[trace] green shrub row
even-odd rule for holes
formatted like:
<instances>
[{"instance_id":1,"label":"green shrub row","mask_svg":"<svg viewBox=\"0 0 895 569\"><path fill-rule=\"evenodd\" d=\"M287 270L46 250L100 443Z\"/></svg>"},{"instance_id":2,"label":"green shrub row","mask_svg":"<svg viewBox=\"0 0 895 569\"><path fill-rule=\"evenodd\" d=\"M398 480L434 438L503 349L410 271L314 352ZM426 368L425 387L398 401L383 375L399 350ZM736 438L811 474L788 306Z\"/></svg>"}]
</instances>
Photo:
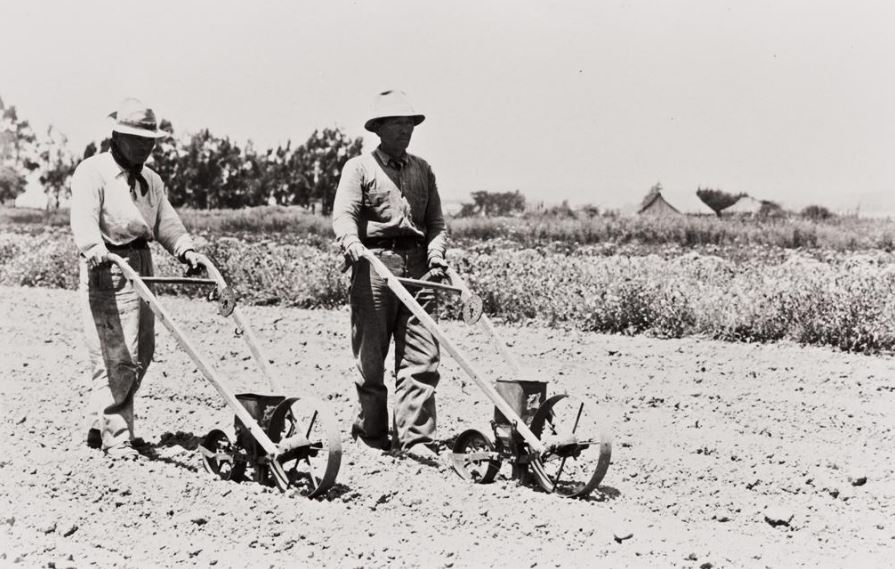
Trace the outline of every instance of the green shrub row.
<instances>
[{"instance_id":1,"label":"green shrub row","mask_svg":"<svg viewBox=\"0 0 895 569\"><path fill-rule=\"evenodd\" d=\"M675 256L572 255L533 249L479 248L450 250L450 259L484 301L486 313L508 322L537 322L552 326L602 332L677 337L695 335L734 341L767 342L786 339L806 344L827 345L851 351L870 352L895 349L895 261L885 252L837 254L820 261L793 250L784 255L761 256L740 262L692 252ZM341 272L342 260L334 248L309 244L262 241L251 243L235 238L204 240L199 247L214 259L243 302L254 304L277 304L310 308L331 308L345 304L347 297L347 277ZM77 287L77 253L66 230L37 233L0 233L0 284L72 288ZM157 274L180 274L184 269L166 253L155 250ZM455 317L459 307L446 303L442 315ZM168 291L185 292L175 286Z\"/></svg>"},{"instance_id":2,"label":"green shrub row","mask_svg":"<svg viewBox=\"0 0 895 569\"><path fill-rule=\"evenodd\" d=\"M655 217L651 216L600 216L588 218L564 218L544 215L513 218L458 218L450 220L449 227L452 237L461 242L500 239L530 247L555 242L577 246L591 244L636 244L654 246L674 245L687 248L703 246L739 246L756 245L790 249L820 248L841 251L876 249L892 251L895 247L895 222L885 219L837 218L825 221L816 221L794 218L762 219L698 216Z\"/></svg>"},{"instance_id":3,"label":"green shrub row","mask_svg":"<svg viewBox=\"0 0 895 569\"><path fill-rule=\"evenodd\" d=\"M539 254L533 251L519 251L467 256L465 272L471 275L471 286L482 295L486 311L512 321L534 320L591 331L673 337L696 335L726 340L764 342L786 339L806 344L829 345L850 351L869 352L895 349L895 267L889 254L853 255L826 263L794 253L783 263L737 263L717 257L692 253L668 259L653 255L634 257L579 257Z\"/></svg>"}]
</instances>

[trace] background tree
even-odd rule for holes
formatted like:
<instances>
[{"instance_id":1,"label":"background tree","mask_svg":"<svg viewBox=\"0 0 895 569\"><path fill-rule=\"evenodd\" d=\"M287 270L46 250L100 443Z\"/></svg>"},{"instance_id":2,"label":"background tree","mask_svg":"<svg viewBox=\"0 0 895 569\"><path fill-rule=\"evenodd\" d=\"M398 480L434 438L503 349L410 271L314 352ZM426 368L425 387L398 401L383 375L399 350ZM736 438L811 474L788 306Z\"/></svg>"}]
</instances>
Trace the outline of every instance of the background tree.
<instances>
[{"instance_id":1,"label":"background tree","mask_svg":"<svg viewBox=\"0 0 895 569\"><path fill-rule=\"evenodd\" d=\"M809 205L800 212L800 216L814 221L822 221L830 219L834 217L834 215L827 207L816 205Z\"/></svg>"},{"instance_id":2,"label":"background tree","mask_svg":"<svg viewBox=\"0 0 895 569\"><path fill-rule=\"evenodd\" d=\"M111 145L111 138L106 138L98 143L94 141L88 143L82 153L82 160L90 157L98 153L104 152L108 151Z\"/></svg>"},{"instance_id":3,"label":"background tree","mask_svg":"<svg viewBox=\"0 0 895 569\"><path fill-rule=\"evenodd\" d=\"M555 205L550 207L545 210L545 213L550 216L555 217L575 218L577 217L576 213L570 205L569 206L568 200L563 200L559 205Z\"/></svg>"},{"instance_id":4,"label":"background tree","mask_svg":"<svg viewBox=\"0 0 895 569\"><path fill-rule=\"evenodd\" d=\"M75 160L71 155L68 148L68 140L65 135L55 131L51 125L48 129L46 138L39 145L39 153L40 161L39 170L40 174L39 179L47 196L47 209L58 209L60 202L70 196L70 179L77 164Z\"/></svg>"},{"instance_id":5,"label":"background tree","mask_svg":"<svg viewBox=\"0 0 895 569\"><path fill-rule=\"evenodd\" d=\"M592 218L599 217L602 213L601 209L597 206L592 204L585 204L580 206L578 210L584 216L588 218Z\"/></svg>"},{"instance_id":6,"label":"background tree","mask_svg":"<svg viewBox=\"0 0 895 569\"><path fill-rule=\"evenodd\" d=\"M159 174L162 180L166 185L177 176L179 154L177 142L174 137L174 128L172 123L166 119L159 120L159 129L168 133L168 137L157 139L151 157L149 165L153 170ZM111 141L109 138L109 145Z\"/></svg>"},{"instance_id":7,"label":"background tree","mask_svg":"<svg viewBox=\"0 0 895 569\"><path fill-rule=\"evenodd\" d=\"M331 214L336 191L343 166L351 158L360 154L362 149L362 138L351 139L337 128L326 128L321 131L316 129L305 143L296 150L291 161L292 176L297 194L297 203L311 203L320 202L323 215Z\"/></svg>"},{"instance_id":8,"label":"background tree","mask_svg":"<svg viewBox=\"0 0 895 569\"><path fill-rule=\"evenodd\" d=\"M785 217L787 214L780 204L770 200L761 200L761 205L757 215L762 218L776 218Z\"/></svg>"},{"instance_id":9,"label":"background tree","mask_svg":"<svg viewBox=\"0 0 895 569\"><path fill-rule=\"evenodd\" d=\"M697 196L720 217L723 210L737 202L742 197L746 196L746 193L733 194L717 189L705 188L699 187L696 192Z\"/></svg>"},{"instance_id":10,"label":"background tree","mask_svg":"<svg viewBox=\"0 0 895 569\"><path fill-rule=\"evenodd\" d=\"M14 199L23 192L26 184L26 179L21 173L11 166L5 164L0 166L0 204L8 200Z\"/></svg>"},{"instance_id":11,"label":"background tree","mask_svg":"<svg viewBox=\"0 0 895 569\"><path fill-rule=\"evenodd\" d=\"M162 118L158 127L171 135L158 140L148 164L165 181L171 203L177 207L187 206L199 209L236 208L269 204L298 205L313 209L320 202L323 214L330 214L342 168L347 160L361 153L362 138L351 139L337 128L315 130L305 143L293 149L291 142L273 149L257 151L250 140L243 147L227 137L216 137L207 128L186 137L176 138L171 121ZM19 119L15 107L6 107L0 102L0 200L14 198L25 189L27 173L39 168L40 181L48 195L48 203L57 206L70 190L70 179L77 162L68 152L66 138L50 127L45 140L38 141L27 121ZM111 138L91 142L84 148L81 160L110 149Z\"/></svg>"},{"instance_id":12,"label":"background tree","mask_svg":"<svg viewBox=\"0 0 895 569\"><path fill-rule=\"evenodd\" d=\"M458 214L460 217L478 215L490 217L495 216L507 216L524 212L526 203L525 197L519 190L512 192L497 192L479 191L471 193L472 203L463 203Z\"/></svg>"},{"instance_id":13,"label":"background tree","mask_svg":"<svg viewBox=\"0 0 895 569\"><path fill-rule=\"evenodd\" d=\"M0 202L17 197L25 188L27 174L38 168L36 144L37 139L28 121L20 118L15 106L6 106L0 98Z\"/></svg>"},{"instance_id":14,"label":"background tree","mask_svg":"<svg viewBox=\"0 0 895 569\"><path fill-rule=\"evenodd\" d=\"M207 129L203 129L190 137L179 153L175 175L169 182L169 198L175 207L185 205L201 209L208 209L222 207L230 207L239 202L239 191L236 187L236 179L241 167L240 149L227 138L217 138Z\"/></svg>"},{"instance_id":15,"label":"background tree","mask_svg":"<svg viewBox=\"0 0 895 569\"><path fill-rule=\"evenodd\" d=\"M280 145L275 149L269 150L266 159L266 166L264 170L265 185L268 190L270 201L278 205L300 205L306 208L310 206L310 181L306 179L297 166L302 160L291 147L291 141L287 141L286 147Z\"/></svg>"}]
</instances>

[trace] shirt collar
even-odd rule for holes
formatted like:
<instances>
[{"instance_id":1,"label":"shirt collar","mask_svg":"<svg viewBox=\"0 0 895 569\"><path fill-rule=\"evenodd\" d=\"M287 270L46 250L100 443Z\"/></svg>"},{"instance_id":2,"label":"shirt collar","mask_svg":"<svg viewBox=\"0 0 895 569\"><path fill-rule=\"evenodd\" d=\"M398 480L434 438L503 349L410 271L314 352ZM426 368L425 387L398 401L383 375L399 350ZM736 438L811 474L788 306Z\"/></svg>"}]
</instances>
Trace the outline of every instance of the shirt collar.
<instances>
[{"instance_id":1,"label":"shirt collar","mask_svg":"<svg viewBox=\"0 0 895 569\"><path fill-rule=\"evenodd\" d=\"M409 154L405 153L402 157L398 158L393 157L382 150L381 147L377 147L373 152L381 163L396 169L401 169L409 164Z\"/></svg>"}]
</instances>

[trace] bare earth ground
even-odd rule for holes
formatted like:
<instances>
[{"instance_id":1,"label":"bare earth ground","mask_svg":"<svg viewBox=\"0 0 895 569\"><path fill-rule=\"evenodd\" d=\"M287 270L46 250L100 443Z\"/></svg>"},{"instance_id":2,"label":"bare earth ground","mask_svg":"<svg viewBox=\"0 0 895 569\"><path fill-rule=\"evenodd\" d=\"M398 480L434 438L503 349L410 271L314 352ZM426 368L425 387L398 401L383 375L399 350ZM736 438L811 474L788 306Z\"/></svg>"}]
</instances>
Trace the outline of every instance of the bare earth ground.
<instances>
[{"instance_id":1,"label":"bare earth ground","mask_svg":"<svg viewBox=\"0 0 895 569\"><path fill-rule=\"evenodd\" d=\"M599 491L586 500L565 500L507 479L507 470L491 485L468 485L450 470L405 459L362 452L348 435L353 409L353 368L347 336L347 311L310 311L275 308L246 308L290 394L314 393L330 400L342 429L344 457L337 485L320 501L249 483L236 484L211 478L202 470L197 452L161 444L179 431L181 441L233 423L231 412L161 325L156 360L144 383L138 405L138 433L158 447L158 459L115 463L83 445L86 366L75 292L0 287L0 565L18 567L671 567L890 567L895 548L895 362L891 356L867 357L788 345L742 345L692 339L663 340L562 332L538 328L500 328L535 373L552 381L552 389L585 396L604 410L614 433L613 463ZM240 391L265 390L243 343L207 302L163 298L184 330ZM439 392L439 437L449 439L468 427L486 425L493 406L452 360L445 360ZM484 370L495 369L499 361L485 341L458 322L443 327ZM792 522L774 527L765 520L766 513Z\"/></svg>"}]
</instances>

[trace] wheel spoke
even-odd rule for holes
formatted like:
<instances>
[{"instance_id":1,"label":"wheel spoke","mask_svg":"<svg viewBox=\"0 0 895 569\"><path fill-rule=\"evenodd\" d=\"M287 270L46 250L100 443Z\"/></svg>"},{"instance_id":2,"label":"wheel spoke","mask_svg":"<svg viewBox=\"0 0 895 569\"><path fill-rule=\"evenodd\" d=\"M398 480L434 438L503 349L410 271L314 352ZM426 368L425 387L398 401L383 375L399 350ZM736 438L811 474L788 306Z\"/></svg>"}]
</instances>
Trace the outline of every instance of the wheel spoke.
<instances>
[{"instance_id":1,"label":"wheel spoke","mask_svg":"<svg viewBox=\"0 0 895 569\"><path fill-rule=\"evenodd\" d=\"M334 419L323 402L313 398L288 398L282 402L275 412L270 427L280 436L275 442L279 442L291 437L304 437L298 445L278 457L280 462L290 471L291 485L299 485L303 494L313 497L328 489L334 482L341 462L341 445L337 426Z\"/></svg>"},{"instance_id":2,"label":"wheel spoke","mask_svg":"<svg viewBox=\"0 0 895 569\"><path fill-rule=\"evenodd\" d=\"M531 464L539 483L545 491L568 497L582 497L593 491L605 475L610 460L611 444L603 432L597 416L591 408L585 409L585 401L566 395L557 395L548 399L536 413L531 424L532 431L543 442L545 451ZM553 468L547 469L548 464L559 463Z\"/></svg>"},{"instance_id":3,"label":"wheel spoke","mask_svg":"<svg viewBox=\"0 0 895 569\"><path fill-rule=\"evenodd\" d=\"M476 430L467 430L457 437L453 446L451 458L454 470L464 479L477 483L487 483L492 481L499 471L501 462L500 456L495 452L493 443L486 435Z\"/></svg>"},{"instance_id":4,"label":"wheel spoke","mask_svg":"<svg viewBox=\"0 0 895 569\"><path fill-rule=\"evenodd\" d=\"M579 405L579 407L575 421L571 432L573 434L576 432L581 416L584 407L584 403L582 401Z\"/></svg>"},{"instance_id":5,"label":"wheel spoke","mask_svg":"<svg viewBox=\"0 0 895 569\"><path fill-rule=\"evenodd\" d=\"M315 424L315 422L317 418L317 411L315 410L309 423L307 431L305 435L305 439L310 439L310 434Z\"/></svg>"}]
</instances>

